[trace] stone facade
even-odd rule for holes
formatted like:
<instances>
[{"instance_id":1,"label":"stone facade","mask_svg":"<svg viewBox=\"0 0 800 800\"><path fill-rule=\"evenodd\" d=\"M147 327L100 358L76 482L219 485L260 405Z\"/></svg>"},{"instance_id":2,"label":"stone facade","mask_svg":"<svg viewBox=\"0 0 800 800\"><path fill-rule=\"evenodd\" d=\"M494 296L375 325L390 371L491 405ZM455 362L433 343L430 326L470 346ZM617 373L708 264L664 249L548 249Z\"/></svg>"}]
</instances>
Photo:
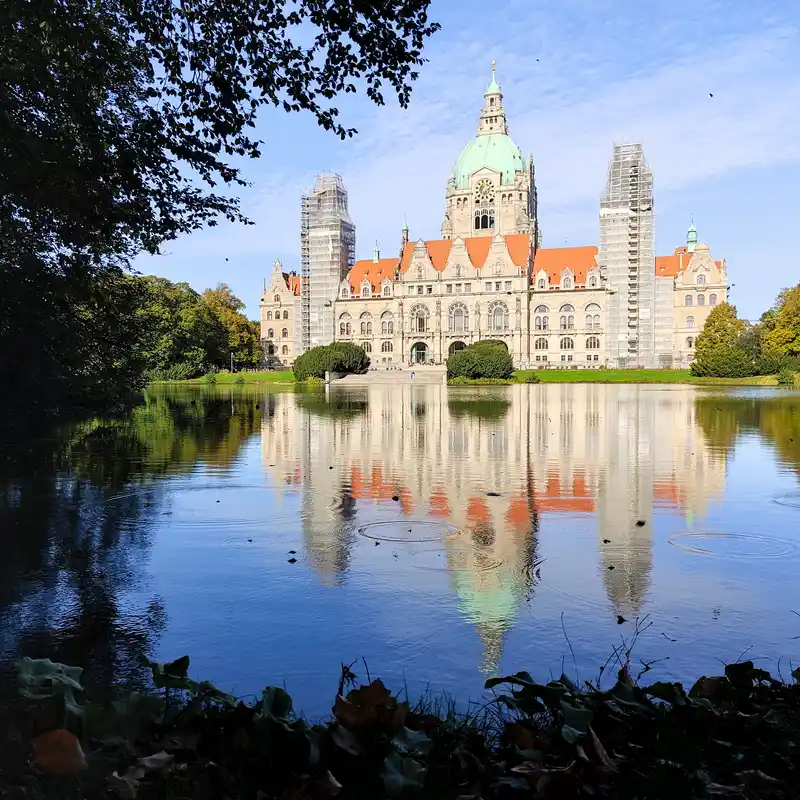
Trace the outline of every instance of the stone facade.
<instances>
[{"instance_id":1,"label":"stone facade","mask_svg":"<svg viewBox=\"0 0 800 800\"><path fill-rule=\"evenodd\" d=\"M510 137L501 92L493 73L487 89L475 139L462 151L446 184L442 239L409 241L408 228L402 228L399 256L382 258L376 246L372 259L355 261L332 299L335 339L362 344L376 366L443 363L450 354L482 338L504 341L518 368L593 368L618 366L618 352L608 344L610 314L618 291L599 264L597 246L541 248L537 216L538 200L532 157L526 158ZM727 275L724 261L712 261L707 245L698 244L693 225L685 245L670 256L649 258L653 291L638 298L637 315L652 321L657 333L658 366L686 367L692 361L694 342L713 303L727 300ZM268 340L270 301L279 296L294 304L301 285L297 276L286 276L278 269L272 281L285 287L279 293L267 291L262 302L262 337ZM294 313L290 312L287 340L299 352ZM285 360L282 316L279 356ZM686 298L691 296L692 310L686 314Z\"/></svg>"},{"instance_id":2,"label":"stone facade","mask_svg":"<svg viewBox=\"0 0 800 800\"><path fill-rule=\"evenodd\" d=\"M273 271L268 285L263 289L260 304L260 320L261 338L264 343L267 359L277 358L283 366L289 366L299 354L300 316L300 277L294 273L284 273L280 260L275 260L273 267Z\"/></svg>"}]
</instances>

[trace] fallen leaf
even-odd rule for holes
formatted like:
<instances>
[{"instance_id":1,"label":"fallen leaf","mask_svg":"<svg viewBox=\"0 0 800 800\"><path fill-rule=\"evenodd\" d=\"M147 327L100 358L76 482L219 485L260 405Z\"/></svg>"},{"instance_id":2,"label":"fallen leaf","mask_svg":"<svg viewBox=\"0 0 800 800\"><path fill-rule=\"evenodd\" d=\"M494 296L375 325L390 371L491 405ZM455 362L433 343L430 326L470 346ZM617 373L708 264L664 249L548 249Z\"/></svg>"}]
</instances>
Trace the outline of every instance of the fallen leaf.
<instances>
[{"instance_id":1,"label":"fallen leaf","mask_svg":"<svg viewBox=\"0 0 800 800\"><path fill-rule=\"evenodd\" d=\"M139 767L130 767L122 777L115 771L108 779L108 787L117 793L122 800L135 800L137 793L140 779L144 776L145 772L143 768Z\"/></svg>"},{"instance_id":2,"label":"fallen leaf","mask_svg":"<svg viewBox=\"0 0 800 800\"><path fill-rule=\"evenodd\" d=\"M331 732L331 737L336 745L341 749L350 754L356 756L360 756L364 754L363 747L353 733L341 725L336 725Z\"/></svg>"},{"instance_id":3,"label":"fallen leaf","mask_svg":"<svg viewBox=\"0 0 800 800\"><path fill-rule=\"evenodd\" d=\"M174 760L174 756L164 751L163 751L141 759L138 764L138 766L149 772L162 769L171 764Z\"/></svg>"},{"instance_id":4,"label":"fallen leaf","mask_svg":"<svg viewBox=\"0 0 800 800\"><path fill-rule=\"evenodd\" d=\"M79 740L70 732L64 729L57 729L40 735L32 741L36 764L45 772L51 775L67 777L75 776L87 767L86 759Z\"/></svg>"}]
</instances>

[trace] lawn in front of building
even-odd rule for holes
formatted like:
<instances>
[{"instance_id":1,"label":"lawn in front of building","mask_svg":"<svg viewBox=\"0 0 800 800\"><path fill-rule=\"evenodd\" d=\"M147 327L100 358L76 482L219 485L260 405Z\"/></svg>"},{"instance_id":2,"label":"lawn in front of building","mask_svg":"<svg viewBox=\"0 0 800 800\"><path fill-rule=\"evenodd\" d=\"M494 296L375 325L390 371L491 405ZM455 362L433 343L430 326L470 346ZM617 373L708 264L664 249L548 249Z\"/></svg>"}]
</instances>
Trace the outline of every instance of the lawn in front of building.
<instances>
[{"instance_id":1,"label":"lawn in front of building","mask_svg":"<svg viewBox=\"0 0 800 800\"><path fill-rule=\"evenodd\" d=\"M778 381L772 376L759 376L748 378L699 378L692 375L689 370L659 369L599 369L553 370L542 369L538 370L520 370L515 373L517 377L531 373L535 374L542 383L656 383L691 384L776 385Z\"/></svg>"}]
</instances>

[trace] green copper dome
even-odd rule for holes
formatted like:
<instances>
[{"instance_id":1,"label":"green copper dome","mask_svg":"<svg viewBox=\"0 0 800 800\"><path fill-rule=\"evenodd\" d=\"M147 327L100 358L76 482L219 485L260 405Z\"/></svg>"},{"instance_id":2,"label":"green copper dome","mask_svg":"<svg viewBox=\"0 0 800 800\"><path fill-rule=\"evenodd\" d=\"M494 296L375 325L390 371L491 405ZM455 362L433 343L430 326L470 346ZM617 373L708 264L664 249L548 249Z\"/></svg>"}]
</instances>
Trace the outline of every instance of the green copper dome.
<instances>
[{"instance_id":1,"label":"green copper dome","mask_svg":"<svg viewBox=\"0 0 800 800\"><path fill-rule=\"evenodd\" d=\"M500 173L501 184L510 185L514 183L515 172L527 171L526 158L508 134L501 133L481 134L467 145L456 162L453 173L457 188L464 189L469 187L469 177L480 168L488 168Z\"/></svg>"}]
</instances>

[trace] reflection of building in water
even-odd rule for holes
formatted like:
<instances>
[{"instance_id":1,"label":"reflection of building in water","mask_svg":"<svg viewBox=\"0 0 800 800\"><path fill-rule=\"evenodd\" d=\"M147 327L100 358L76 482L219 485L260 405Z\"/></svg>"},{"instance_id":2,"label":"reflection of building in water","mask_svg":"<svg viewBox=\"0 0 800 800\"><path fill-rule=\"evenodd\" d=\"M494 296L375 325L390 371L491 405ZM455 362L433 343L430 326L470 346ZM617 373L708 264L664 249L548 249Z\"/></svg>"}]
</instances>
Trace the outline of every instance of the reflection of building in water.
<instances>
[{"instance_id":1,"label":"reflection of building in water","mask_svg":"<svg viewBox=\"0 0 800 800\"><path fill-rule=\"evenodd\" d=\"M532 585L539 520L555 515L597 515L602 571L609 599L617 610L637 614L646 593L651 565L653 505L692 515L703 515L709 495L723 490L725 463L707 448L694 418L694 390L684 387L664 389L596 384L519 386L477 392L437 386L404 384L393 387L376 385L366 390L367 409L354 415L306 409L302 395L280 395L274 416L264 419L263 462L303 489L302 526L314 567L329 580L345 571L356 529L351 519L364 501L387 501L388 514L396 510L410 519L441 519L458 527L459 535L442 546L463 612L478 631L484 644L484 667L489 672L497 666L505 634ZM332 387L330 398L348 396Z\"/></svg>"}]
</instances>

